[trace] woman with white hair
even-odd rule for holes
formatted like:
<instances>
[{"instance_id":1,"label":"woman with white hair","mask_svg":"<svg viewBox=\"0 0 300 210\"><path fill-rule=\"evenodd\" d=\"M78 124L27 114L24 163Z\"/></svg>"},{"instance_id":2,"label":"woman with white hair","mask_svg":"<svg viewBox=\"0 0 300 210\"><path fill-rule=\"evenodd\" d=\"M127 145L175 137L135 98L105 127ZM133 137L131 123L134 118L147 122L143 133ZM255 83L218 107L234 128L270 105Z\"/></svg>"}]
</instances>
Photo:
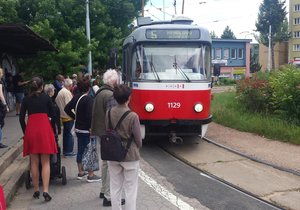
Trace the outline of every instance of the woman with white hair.
<instances>
[{"instance_id":1,"label":"woman with white hair","mask_svg":"<svg viewBox=\"0 0 300 210\"><path fill-rule=\"evenodd\" d=\"M61 134L61 128L60 115L60 111L56 103L55 102L53 97L55 93L55 89L54 85L50 84L46 84L44 88L44 92L52 99L52 104L53 112L54 112L53 116L51 120L51 124L53 129L53 131L55 135L56 141L58 140L58 135Z\"/></svg>"}]
</instances>

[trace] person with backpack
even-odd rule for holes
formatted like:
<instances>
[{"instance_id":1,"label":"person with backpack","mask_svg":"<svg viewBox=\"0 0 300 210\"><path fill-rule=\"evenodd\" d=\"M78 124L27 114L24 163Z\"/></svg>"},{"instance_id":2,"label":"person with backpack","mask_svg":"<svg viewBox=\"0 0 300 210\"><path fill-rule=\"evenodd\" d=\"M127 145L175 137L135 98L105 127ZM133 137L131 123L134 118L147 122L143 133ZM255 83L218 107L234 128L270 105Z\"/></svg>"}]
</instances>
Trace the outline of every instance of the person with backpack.
<instances>
[{"instance_id":1,"label":"person with backpack","mask_svg":"<svg viewBox=\"0 0 300 210\"><path fill-rule=\"evenodd\" d=\"M138 115L134 112L130 111L120 124L118 123L124 114L130 110L128 105L130 101L131 89L126 85L119 85L114 88L113 95L118 104L109 110L106 114L105 121L105 125L107 129L111 128L117 128L115 129L122 140L122 144L129 149L128 150L124 160L119 162L120 161L108 161L109 172L110 176L110 186L112 206L112 210L121 210L121 200L122 192L124 189L125 198L126 202L125 206L125 210L136 210L136 203L138 184L138 176L140 155L139 150L142 145L142 138L140 128L140 123ZM129 141L129 145L131 146L127 146Z\"/></svg>"},{"instance_id":2,"label":"person with backpack","mask_svg":"<svg viewBox=\"0 0 300 210\"><path fill-rule=\"evenodd\" d=\"M106 111L118 104L113 97L113 88L119 84L119 75L117 71L113 69L108 69L103 76L103 81L104 85L100 87L96 94L94 101L92 112L91 135L95 136L100 142L100 136L105 133L105 117ZM107 161L102 161L101 168L102 185L99 198L103 199L103 206L111 206L110 191L110 187L109 183L110 183ZM125 200L121 201L124 205Z\"/></svg>"}]
</instances>

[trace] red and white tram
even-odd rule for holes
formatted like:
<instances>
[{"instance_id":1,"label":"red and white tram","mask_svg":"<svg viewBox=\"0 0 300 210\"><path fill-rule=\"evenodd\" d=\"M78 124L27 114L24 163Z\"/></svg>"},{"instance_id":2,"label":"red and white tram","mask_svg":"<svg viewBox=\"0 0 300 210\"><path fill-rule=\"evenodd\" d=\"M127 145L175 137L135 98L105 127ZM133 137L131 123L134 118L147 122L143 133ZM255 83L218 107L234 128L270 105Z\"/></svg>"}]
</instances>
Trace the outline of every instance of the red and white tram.
<instances>
[{"instance_id":1,"label":"red and white tram","mask_svg":"<svg viewBox=\"0 0 300 210\"><path fill-rule=\"evenodd\" d=\"M147 21L137 27L125 40L123 46L123 65L122 69L125 81L132 89L132 93L130 105L131 109L136 112L139 116L142 127L142 132L144 139L158 135L169 135L172 142L177 143L182 143L182 136L197 135L204 136L207 129L208 123L212 121L212 116L210 112L211 90L211 39L208 30L192 24L192 21L188 19L175 19L171 21L157 22Z\"/></svg>"}]
</instances>

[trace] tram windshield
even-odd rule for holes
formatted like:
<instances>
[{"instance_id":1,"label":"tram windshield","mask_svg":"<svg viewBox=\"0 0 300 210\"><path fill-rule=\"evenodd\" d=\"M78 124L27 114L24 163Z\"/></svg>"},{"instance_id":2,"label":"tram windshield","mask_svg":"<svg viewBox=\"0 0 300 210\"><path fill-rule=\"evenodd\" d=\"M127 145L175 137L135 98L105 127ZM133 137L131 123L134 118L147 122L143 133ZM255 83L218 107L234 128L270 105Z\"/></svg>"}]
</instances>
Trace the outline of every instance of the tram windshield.
<instances>
[{"instance_id":1,"label":"tram windshield","mask_svg":"<svg viewBox=\"0 0 300 210\"><path fill-rule=\"evenodd\" d=\"M132 78L140 80L154 80L158 81L165 80L179 80L181 81L206 80L210 78L210 56L211 54L209 45L190 45L179 46L165 45L138 45L135 50L133 54L132 61Z\"/></svg>"}]
</instances>

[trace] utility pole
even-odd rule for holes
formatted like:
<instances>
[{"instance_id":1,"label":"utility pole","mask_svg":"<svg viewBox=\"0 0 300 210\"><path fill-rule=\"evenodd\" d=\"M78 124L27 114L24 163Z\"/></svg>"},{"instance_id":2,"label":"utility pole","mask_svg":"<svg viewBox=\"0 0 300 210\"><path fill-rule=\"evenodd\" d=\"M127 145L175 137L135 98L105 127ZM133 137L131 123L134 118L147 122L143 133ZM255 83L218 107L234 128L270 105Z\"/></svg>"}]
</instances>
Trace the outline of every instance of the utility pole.
<instances>
[{"instance_id":1,"label":"utility pole","mask_svg":"<svg viewBox=\"0 0 300 210\"><path fill-rule=\"evenodd\" d=\"M269 41L268 52L268 62L267 69L270 73L271 69L271 25L269 25L269 33L268 37Z\"/></svg>"},{"instance_id":2,"label":"utility pole","mask_svg":"<svg viewBox=\"0 0 300 210\"><path fill-rule=\"evenodd\" d=\"M183 0L182 5L182 15L184 12L184 5L185 1Z\"/></svg>"},{"instance_id":3,"label":"utility pole","mask_svg":"<svg viewBox=\"0 0 300 210\"><path fill-rule=\"evenodd\" d=\"M165 0L163 0L163 20L165 20Z\"/></svg>"},{"instance_id":4,"label":"utility pole","mask_svg":"<svg viewBox=\"0 0 300 210\"><path fill-rule=\"evenodd\" d=\"M175 16L177 14L176 5L176 0L174 0L174 5L173 3L175 11Z\"/></svg>"},{"instance_id":5,"label":"utility pole","mask_svg":"<svg viewBox=\"0 0 300 210\"><path fill-rule=\"evenodd\" d=\"M143 1L141 3L142 17L144 17L144 0L140 0Z\"/></svg>"},{"instance_id":6,"label":"utility pole","mask_svg":"<svg viewBox=\"0 0 300 210\"><path fill-rule=\"evenodd\" d=\"M89 0L86 0L86 33L89 45L90 45L90 26L89 11ZM88 74L92 75L92 56L91 51L89 51L88 56Z\"/></svg>"}]
</instances>

